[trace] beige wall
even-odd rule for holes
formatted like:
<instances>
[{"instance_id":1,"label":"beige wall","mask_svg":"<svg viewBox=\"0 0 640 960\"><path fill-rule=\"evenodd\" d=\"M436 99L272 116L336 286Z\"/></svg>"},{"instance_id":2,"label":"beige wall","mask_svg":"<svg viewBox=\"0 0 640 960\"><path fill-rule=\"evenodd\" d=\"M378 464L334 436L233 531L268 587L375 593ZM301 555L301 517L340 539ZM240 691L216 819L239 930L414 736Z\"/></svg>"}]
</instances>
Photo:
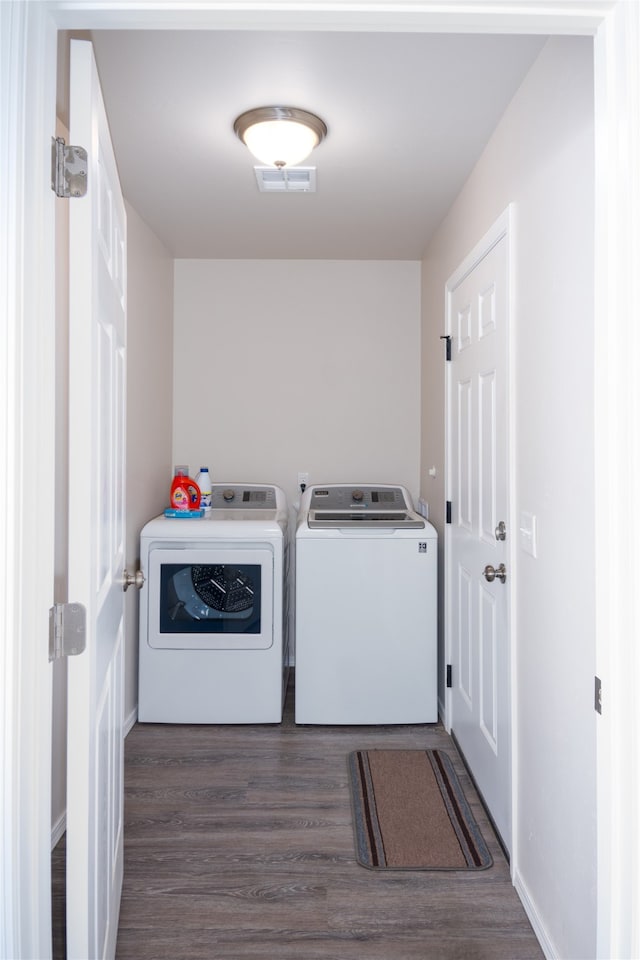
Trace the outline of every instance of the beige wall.
<instances>
[{"instance_id":1,"label":"beige wall","mask_svg":"<svg viewBox=\"0 0 640 960\"><path fill-rule=\"evenodd\" d=\"M161 512L166 505L167 479L171 474L171 447L173 392L172 356L173 342L173 261L161 243L131 206L127 205L128 281L127 376L127 430L126 499L127 507L126 532L128 569L133 572L139 568L139 532L147 521ZM131 588L126 594L125 719L129 724L135 717L137 701L139 593Z\"/></svg>"},{"instance_id":2,"label":"beige wall","mask_svg":"<svg viewBox=\"0 0 640 960\"><path fill-rule=\"evenodd\" d=\"M283 487L291 503L297 498L297 472L309 471L311 482L401 482L417 496L419 467L420 376L420 266L418 262L325 261L184 261L175 262L174 399L173 458L195 470L207 464L215 481L273 482Z\"/></svg>"},{"instance_id":3,"label":"beige wall","mask_svg":"<svg viewBox=\"0 0 640 960\"><path fill-rule=\"evenodd\" d=\"M444 365L438 337L444 329L444 290L447 279L511 201L515 203L514 397L511 407L515 439L515 508L538 516L538 559L533 559L516 548L516 603L512 615L515 644L515 685L516 809L514 845L517 850L516 883L554 955L567 959L595 956L596 882L596 769L593 695L595 648L593 592L595 555L594 535L593 362L594 354L593 271L594 182L592 45L588 39L550 39L503 117L483 155L427 251L423 263L422 490L439 530L443 532L444 476L444 434L443 427ZM427 473L432 464L438 468L435 481Z\"/></svg>"}]
</instances>

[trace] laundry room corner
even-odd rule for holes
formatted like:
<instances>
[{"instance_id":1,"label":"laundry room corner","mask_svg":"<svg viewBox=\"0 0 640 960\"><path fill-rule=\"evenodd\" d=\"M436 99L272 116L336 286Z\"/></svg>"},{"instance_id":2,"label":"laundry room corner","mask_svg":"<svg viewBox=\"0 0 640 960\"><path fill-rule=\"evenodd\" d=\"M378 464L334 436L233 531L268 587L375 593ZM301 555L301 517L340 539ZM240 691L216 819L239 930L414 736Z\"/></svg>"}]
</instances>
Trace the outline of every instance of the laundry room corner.
<instances>
[{"instance_id":1,"label":"laundry room corner","mask_svg":"<svg viewBox=\"0 0 640 960\"><path fill-rule=\"evenodd\" d=\"M140 561L140 532L145 523L163 510L167 503L168 485L172 472L173 364L173 259L160 241L131 205L127 203L127 265L128 269L127 376L126 557L128 571L138 570ZM139 595L138 590L127 590L126 601L125 700L124 707L125 731L132 727L137 715Z\"/></svg>"}]
</instances>

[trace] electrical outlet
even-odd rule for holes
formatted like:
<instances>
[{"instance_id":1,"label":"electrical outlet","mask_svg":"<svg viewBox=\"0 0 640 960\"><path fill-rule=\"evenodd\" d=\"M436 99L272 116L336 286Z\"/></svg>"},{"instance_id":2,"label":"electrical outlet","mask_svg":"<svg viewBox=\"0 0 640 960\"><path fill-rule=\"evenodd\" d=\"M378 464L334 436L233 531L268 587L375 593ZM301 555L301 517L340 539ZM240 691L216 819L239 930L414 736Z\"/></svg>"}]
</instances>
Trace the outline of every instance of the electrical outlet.
<instances>
[{"instance_id":1,"label":"electrical outlet","mask_svg":"<svg viewBox=\"0 0 640 960\"><path fill-rule=\"evenodd\" d=\"M302 489L302 488L307 486L309 482L309 472L298 472L297 476L298 478L298 489Z\"/></svg>"}]
</instances>

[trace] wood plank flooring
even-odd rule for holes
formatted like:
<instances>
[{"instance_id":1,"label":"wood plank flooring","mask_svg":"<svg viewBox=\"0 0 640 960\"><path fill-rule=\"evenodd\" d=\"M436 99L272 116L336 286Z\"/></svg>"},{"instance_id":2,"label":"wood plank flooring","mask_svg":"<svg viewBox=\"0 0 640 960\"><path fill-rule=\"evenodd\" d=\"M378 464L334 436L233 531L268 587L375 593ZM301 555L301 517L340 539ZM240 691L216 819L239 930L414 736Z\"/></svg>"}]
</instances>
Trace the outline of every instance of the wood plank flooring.
<instances>
[{"instance_id":1,"label":"wood plank flooring","mask_svg":"<svg viewBox=\"0 0 640 960\"><path fill-rule=\"evenodd\" d=\"M125 873L116 960L419 960L537 960L544 957L510 881L508 865L453 744L440 725L385 727L296 727L293 718L292 684L282 726L208 726L136 725L126 740ZM355 862L346 757L351 750L377 748L441 748L450 756L495 860L492 869L479 873L371 872Z\"/></svg>"}]
</instances>

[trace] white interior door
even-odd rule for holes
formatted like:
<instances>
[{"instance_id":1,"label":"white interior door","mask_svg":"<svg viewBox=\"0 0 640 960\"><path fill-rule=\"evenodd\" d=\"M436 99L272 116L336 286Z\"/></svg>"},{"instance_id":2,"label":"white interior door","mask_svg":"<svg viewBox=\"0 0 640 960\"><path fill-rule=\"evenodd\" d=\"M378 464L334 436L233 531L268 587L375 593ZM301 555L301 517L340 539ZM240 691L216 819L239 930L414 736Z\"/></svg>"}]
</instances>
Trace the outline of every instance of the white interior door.
<instances>
[{"instance_id":1,"label":"white interior door","mask_svg":"<svg viewBox=\"0 0 640 960\"><path fill-rule=\"evenodd\" d=\"M467 260L448 285L449 325L453 356L449 366L449 477L451 513L448 541L448 629L451 670L450 724L506 847L511 846L511 768L509 614L510 607L508 441L508 316L509 312L508 241L505 224L501 222Z\"/></svg>"},{"instance_id":2,"label":"white interior door","mask_svg":"<svg viewBox=\"0 0 640 960\"><path fill-rule=\"evenodd\" d=\"M71 41L70 142L87 148L89 158L88 191L86 198L70 200L70 228L69 517L69 596L87 608L87 646L84 654L69 659L67 857L67 937L69 958L107 958L115 955L123 865L123 742L124 506L126 282L125 213L91 43Z\"/></svg>"}]
</instances>

